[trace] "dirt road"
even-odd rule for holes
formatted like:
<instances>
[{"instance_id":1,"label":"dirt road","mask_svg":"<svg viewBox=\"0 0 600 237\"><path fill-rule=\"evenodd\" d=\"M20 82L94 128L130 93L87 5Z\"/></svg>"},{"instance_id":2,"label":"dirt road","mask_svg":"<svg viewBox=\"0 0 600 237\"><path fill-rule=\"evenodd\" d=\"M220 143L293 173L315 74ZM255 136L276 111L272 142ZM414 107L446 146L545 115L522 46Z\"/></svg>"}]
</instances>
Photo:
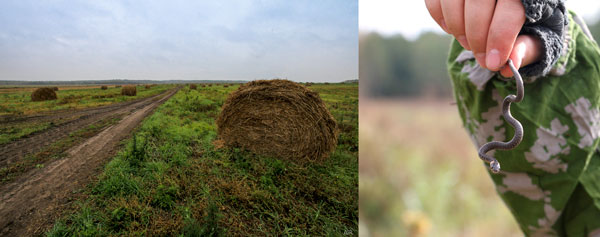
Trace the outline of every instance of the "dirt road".
<instances>
[{"instance_id":1,"label":"dirt road","mask_svg":"<svg viewBox=\"0 0 600 237\"><path fill-rule=\"evenodd\" d=\"M71 123L53 129L30 137L31 141L13 145L7 149L0 150L0 164L4 164L22 156L5 156L2 154L14 154L16 150L27 148L31 145L37 148L46 144L47 137L53 133L64 134L108 117L126 114L120 122L107 128L95 136L80 144L69 149L65 158L46 164L44 168L32 170L22 175L14 181L0 187L0 236L20 236L41 234L47 227L51 226L61 210L69 204L69 197L73 195L73 192L81 188L95 177L106 160L115 154L120 141L129 136L132 130L157 107L177 92L176 88L157 96L114 108L79 119ZM64 135L54 135L51 139L60 139L59 137Z\"/></svg>"},{"instance_id":2,"label":"dirt road","mask_svg":"<svg viewBox=\"0 0 600 237\"><path fill-rule=\"evenodd\" d=\"M57 121L52 128L28 136L13 142L4 145L0 145L0 168L5 166L22 158L29 154L33 154L38 152L48 145L53 143L67 136L73 132L107 118L121 117L126 114L149 105L163 96L166 92L148 98L89 109L73 111L64 111L52 114L42 116L38 115L15 118L9 120L6 118L0 119L1 123L14 123L50 121Z\"/></svg>"}]
</instances>

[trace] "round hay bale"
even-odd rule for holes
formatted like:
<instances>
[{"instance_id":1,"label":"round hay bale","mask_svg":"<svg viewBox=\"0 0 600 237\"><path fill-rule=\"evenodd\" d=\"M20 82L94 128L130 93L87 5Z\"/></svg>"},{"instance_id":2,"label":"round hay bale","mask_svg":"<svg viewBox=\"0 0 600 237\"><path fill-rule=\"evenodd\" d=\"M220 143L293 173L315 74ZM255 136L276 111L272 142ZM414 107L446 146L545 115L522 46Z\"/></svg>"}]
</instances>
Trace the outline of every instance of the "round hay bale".
<instances>
[{"instance_id":1,"label":"round hay bale","mask_svg":"<svg viewBox=\"0 0 600 237\"><path fill-rule=\"evenodd\" d=\"M223 87L226 88L230 86L228 84L224 84Z\"/></svg>"},{"instance_id":2,"label":"round hay bale","mask_svg":"<svg viewBox=\"0 0 600 237\"><path fill-rule=\"evenodd\" d=\"M121 90L121 95L131 96L135 96L137 93L136 87L134 86L123 86Z\"/></svg>"},{"instance_id":3,"label":"round hay bale","mask_svg":"<svg viewBox=\"0 0 600 237\"><path fill-rule=\"evenodd\" d=\"M60 89L57 87L53 87L51 88L55 91L58 91Z\"/></svg>"},{"instance_id":4,"label":"round hay bale","mask_svg":"<svg viewBox=\"0 0 600 237\"><path fill-rule=\"evenodd\" d=\"M116 85L115 88L121 88L123 86L119 85Z\"/></svg>"},{"instance_id":5,"label":"round hay bale","mask_svg":"<svg viewBox=\"0 0 600 237\"><path fill-rule=\"evenodd\" d=\"M151 87L151 85L145 85L145 89L150 89Z\"/></svg>"},{"instance_id":6,"label":"round hay bale","mask_svg":"<svg viewBox=\"0 0 600 237\"><path fill-rule=\"evenodd\" d=\"M106 90L109 88L106 86L101 86L101 90Z\"/></svg>"},{"instance_id":7,"label":"round hay bale","mask_svg":"<svg viewBox=\"0 0 600 237\"><path fill-rule=\"evenodd\" d=\"M216 122L218 127L218 136L227 146L243 148L259 154L292 160L302 163L306 161L321 161L327 158L335 149L337 142L338 128L335 120L317 93L297 83L286 80L263 80L253 81L242 85L229 95Z\"/></svg>"},{"instance_id":8,"label":"round hay bale","mask_svg":"<svg viewBox=\"0 0 600 237\"><path fill-rule=\"evenodd\" d=\"M38 101L55 100L58 98L57 97L56 93L53 88L43 87L45 88L39 88L32 92L31 97L32 101Z\"/></svg>"},{"instance_id":9,"label":"round hay bale","mask_svg":"<svg viewBox=\"0 0 600 237\"><path fill-rule=\"evenodd\" d=\"M190 84L189 87L192 91L193 90L197 89L197 86L194 84Z\"/></svg>"}]
</instances>

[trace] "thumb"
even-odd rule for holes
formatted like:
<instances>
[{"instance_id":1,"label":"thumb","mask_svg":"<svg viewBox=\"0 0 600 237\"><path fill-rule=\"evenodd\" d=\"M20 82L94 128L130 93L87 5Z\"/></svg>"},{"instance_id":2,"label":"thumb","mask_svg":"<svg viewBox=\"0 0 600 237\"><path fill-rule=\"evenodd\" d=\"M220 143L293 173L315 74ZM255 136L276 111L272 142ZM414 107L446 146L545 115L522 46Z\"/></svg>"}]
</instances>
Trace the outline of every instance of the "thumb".
<instances>
[{"instance_id":1,"label":"thumb","mask_svg":"<svg viewBox=\"0 0 600 237\"><path fill-rule=\"evenodd\" d=\"M511 53L509 57L513 62L516 68L521 68L536 62L540 59L543 48L540 39L534 36L528 35L519 35L516 40ZM512 77L513 74L510 68L506 66L500 70L501 75L505 77Z\"/></svg>"}]
</instances>

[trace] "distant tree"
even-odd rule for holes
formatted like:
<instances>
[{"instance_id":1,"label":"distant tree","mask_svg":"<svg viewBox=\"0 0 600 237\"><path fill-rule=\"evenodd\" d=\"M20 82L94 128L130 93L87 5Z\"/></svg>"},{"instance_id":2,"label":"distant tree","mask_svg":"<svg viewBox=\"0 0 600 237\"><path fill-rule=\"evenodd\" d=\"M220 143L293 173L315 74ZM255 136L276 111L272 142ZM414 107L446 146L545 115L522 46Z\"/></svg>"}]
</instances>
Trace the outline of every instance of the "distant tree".
<instances>
[{"instance_id":1,"label":"distant tree","mask_svg":"<svg viewBox=\"0 0 600 237\"><path fill-rule=\"evenodd\" d=\"M361 87L366 86L368 95L377 97L405 96L418 96L428 91L440 95L450 96L450 86L446 69L446 59L450 42L450 37L431 33L425 34L414 41L409 41L400 35L384 37L376 33L361 36L359 43L359 76L361 80Z\"/></svg>"}]
</instances>

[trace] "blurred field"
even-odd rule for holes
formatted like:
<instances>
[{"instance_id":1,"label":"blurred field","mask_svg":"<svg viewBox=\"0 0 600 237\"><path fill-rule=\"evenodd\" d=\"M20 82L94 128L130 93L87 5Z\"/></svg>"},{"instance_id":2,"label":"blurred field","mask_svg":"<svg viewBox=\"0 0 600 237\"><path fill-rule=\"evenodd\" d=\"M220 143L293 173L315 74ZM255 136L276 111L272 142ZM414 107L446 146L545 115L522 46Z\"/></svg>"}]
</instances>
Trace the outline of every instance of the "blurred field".
<instances>
[{"instance_id":1,"label":"blurred field","mask_svg":"<svg viewBox=\"0 0 600 237\"><path fill-rule=\"evenodd\" d=\"M451 100L369 100L361 98L359 114L360 125L359 154L359 228L361 236L523 236L515 221L495 191L493 184L482 163L478 159L475 148L464 130L456 107Z\"/></svg>"}]
</instances>

